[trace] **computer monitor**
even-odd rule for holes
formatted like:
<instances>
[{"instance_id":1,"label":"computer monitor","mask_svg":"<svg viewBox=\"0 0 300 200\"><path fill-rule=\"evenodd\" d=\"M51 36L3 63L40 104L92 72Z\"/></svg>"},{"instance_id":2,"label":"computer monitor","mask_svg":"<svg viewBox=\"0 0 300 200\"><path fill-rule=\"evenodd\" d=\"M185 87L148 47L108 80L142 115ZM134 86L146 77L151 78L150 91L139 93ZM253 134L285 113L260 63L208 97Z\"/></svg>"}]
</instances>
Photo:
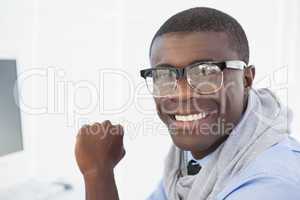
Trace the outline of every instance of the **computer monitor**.
<instances>
[{"instance_id":1,"label":"computer monitor","mask_svg":"<svg viewBox=\"0 0 300 200\"><path fill-rule=\"evenodd\" d=\"M0 187L4 187L10 185L23 179L28 175L28 158L25 152L22 131L21 114L19 106L19 94L17 80L17 67L16 60L12 59L0 59L0 180Z\"/></svg>"},{"instance_id":2,"label":"computer monitor","mask_svg":"<svg viewBox=\"0 0 300 200\"><path fill-rule=\"evenodd\" d=\"M16 101L18 97L14 95L18 95L15 89L16 78L16 62L13 60L0 60L0 157L23 150L23 141L22 134L21 121L20 110L17 102Z\"/></svg>"}]
</instances>

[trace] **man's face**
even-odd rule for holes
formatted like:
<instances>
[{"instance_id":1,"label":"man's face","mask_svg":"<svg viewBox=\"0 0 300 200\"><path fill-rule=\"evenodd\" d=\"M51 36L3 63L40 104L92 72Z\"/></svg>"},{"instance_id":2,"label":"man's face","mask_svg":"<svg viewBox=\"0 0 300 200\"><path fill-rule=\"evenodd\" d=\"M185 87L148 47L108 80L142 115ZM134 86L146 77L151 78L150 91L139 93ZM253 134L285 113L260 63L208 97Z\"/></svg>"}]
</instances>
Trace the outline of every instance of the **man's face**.
<instances>
[{"instance_id":1,"label":"man's face","mask_svg":"<svg viewBox=\"0 0 300 200\"><path fill-rule=\"evenodd\" d=\"M241 70L223 69L224 80L223 85L216 93L207 95L201 95L192 89L188 84L186 78L178 79L176 95L168 97L154 97L158 114L162 121L166 124L170 131L173 142L180 148L194 152L207 150L216 143L224 138L232 129L234 125L238 122L242 115L244 107L244 71ZM226 34L221 32L196 32L186 33L178 32L165 34L155 39L152 47L150 60L152 67L162 64L166 64L171 65L177 68L182 68L196 61L203 60L221 61L230 60L239 60L237 53L230 48ZM176 120L174 115L184 115L199 114L205 116L200 113L205 113L206 117L201 119L186 121Z\"/></svg>"}]
</instances>

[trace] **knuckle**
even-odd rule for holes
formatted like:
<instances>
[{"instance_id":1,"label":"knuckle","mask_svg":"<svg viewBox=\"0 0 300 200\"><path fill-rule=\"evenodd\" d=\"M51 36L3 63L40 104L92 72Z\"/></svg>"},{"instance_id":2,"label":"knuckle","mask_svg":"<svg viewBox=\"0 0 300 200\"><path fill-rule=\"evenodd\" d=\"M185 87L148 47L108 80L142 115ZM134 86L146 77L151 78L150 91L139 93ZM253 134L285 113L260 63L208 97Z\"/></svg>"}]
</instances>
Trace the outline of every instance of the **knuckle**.
<instances>
[{"instance_id":1,"label":"knuckle","mask_svg":"<svg viewBox=\"0 0 300 200\"><path fill-rule=\"evenodd\" d=\"M86 124L82 126L79 131L77 135L78 136L79 136L86 133L88 130L90 126L87 124Z\"/></svg>"},{"instance_id":2,"label":"knuckle","mask_svg":"<svg viewBox=\"0 0 300 200\"><path fill-rule=\"evenodd\" d=\"M95 124L94 122L92 126L98 127L102 125L98 122L95 122Z\"/></svg>"},{"instance_id":3,"label":"knuckle","mask_svg":"<svg viewBox=\"0 0 300 200\"><path fill-rule=\"evenodd\" d=\"M121 158L123 158L126 154L126 150L123 148L122 147Z\"/></svg>"},{"instance_id":4,"label":"knuckle","mask_svg":"<svg viewBox=\"0 0 300 200\"><path fill-rule=\"evenodd\" d=\"M101 133L102 131L101 125L99 123L95 123L90 127L89 132L93 135L97 135Z\"/></svg>"},{"instance_id":5,"label":"knuckle","mask_svg":"<svg viewBox=\"0 0 300 200\"><path fill-rule=\"evenodd\" d=\"M115 125L115 126L121 129L123 129L123 126L119 124Z\"/></svg>"},{"instance_id":6,"label":"knuckle","mask_svg":"<svg viewBox=\"0 0 300 200\"><path fill-rule=\"evenodd\" d=\"M115 126L115 127L118 131L123 132L123 130L124 130L122 125L118 124L116 125Z\"/></svg>"},{"instance_id":7,"label":"knuckle","mask_svg":"<svg viewBox=\"0 0 300 200\"><path fill-rule=\"evenodd\" d=\"M124 129L122 125L118 124L117 127L118 130L120 135L123 136L124 134Z\"/></svg>"},{"instance_id":8,"label":"knuckle","mask_svg":"<svg viewBox=\"0 0 300 200\"><path fill-rule=\"evenodd\" d=\"M101 123L104 125L111 125L111 124L110 120L106 120Z\"/></svg>"},{"instance_id":9,"label":"knuckle","mask_svg":"<svg viewBox=\"0 0 300 200\"><path fill-rule=\"evenodd\" d=\"M88 124L86 124L82 126L81 129L85 129L91 126Z\"/></svg>"},{"instance_id":10,"label":"knuckle","mask_svg":"<svg viewBox=\"0 0 300 200\"><path fill-rule=\"evenodd\" d=\"M113 135L120 136L118 135L123 135L123 127L120 125L116 125L112 127L111 128L110 133Z\"/></svg>"}]
</instances>

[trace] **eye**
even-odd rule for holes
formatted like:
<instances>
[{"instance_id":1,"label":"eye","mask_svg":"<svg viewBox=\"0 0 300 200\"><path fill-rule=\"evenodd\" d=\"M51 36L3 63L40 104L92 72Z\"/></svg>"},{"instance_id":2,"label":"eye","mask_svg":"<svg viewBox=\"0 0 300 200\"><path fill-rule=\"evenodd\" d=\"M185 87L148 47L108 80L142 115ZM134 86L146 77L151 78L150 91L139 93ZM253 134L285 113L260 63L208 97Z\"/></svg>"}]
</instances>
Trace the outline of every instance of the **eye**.
<instances>
[{"instance_id":1,"label":"eye","mask_svg":"<svg viewBox=\"0 0 300 200\"><path fill-rule=\"evenodd\" d=\"M210 65L205 66L204 71L205 75L215 74L216 73L220 72L220 68L217 66L212 64Z\"/></svg>"},{"instance_id":2,"label":"eye","mask_svg":"<svg viewBox=\"0 0 300 200\"><path fill-rule=\"evenodd\" d=\"M219 67L217 65L213 64L200 64L194 67L189 71L193 72L190 74L193 76L205 76L217 73L221 71Z\"/></svg>"},{"instance_id":3,"label":"eye","mask_svg":"<svg viewBox=\"0 0 300 200\"><path fill-rule=\"evenodd\" d=\"M213 93L214 92L219 89L222 85L223 77L222 71L216 64L206 63L202 63L200 64L195 66L191 68L187 71L187 79L189 83L194 89L200 93L205 94Z\"/></svg>"}]
</instances>

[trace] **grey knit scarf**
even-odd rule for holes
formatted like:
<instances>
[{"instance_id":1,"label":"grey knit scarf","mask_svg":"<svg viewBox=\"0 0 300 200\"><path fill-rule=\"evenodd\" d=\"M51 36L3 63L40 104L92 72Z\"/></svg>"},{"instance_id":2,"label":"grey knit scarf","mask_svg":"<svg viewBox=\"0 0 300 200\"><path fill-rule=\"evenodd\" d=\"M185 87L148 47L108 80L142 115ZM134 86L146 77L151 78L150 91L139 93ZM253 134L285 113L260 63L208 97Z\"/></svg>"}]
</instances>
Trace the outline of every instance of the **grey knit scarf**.
<instances>
[{"instance_id":1,"label":"grey knit scarf","mask_svg":"<svg viewBox=\"0 0 300 200\"><path fill-rule=\"evenodd\" d=\"M289 134L288 125L288 109L284 107L270 90L266 89L255 90L251 89L249 95L247 108L242 118L235 128L231 132L228 138L213 152L209 161L200 171L197 175L193 176L186 175L186 153L173 145L167 155L163 179L164 187L169 200L213 200L222 190L233 177L247 166L251 161L268 148L286 138Z\"/></svg>"}]
</instances>

